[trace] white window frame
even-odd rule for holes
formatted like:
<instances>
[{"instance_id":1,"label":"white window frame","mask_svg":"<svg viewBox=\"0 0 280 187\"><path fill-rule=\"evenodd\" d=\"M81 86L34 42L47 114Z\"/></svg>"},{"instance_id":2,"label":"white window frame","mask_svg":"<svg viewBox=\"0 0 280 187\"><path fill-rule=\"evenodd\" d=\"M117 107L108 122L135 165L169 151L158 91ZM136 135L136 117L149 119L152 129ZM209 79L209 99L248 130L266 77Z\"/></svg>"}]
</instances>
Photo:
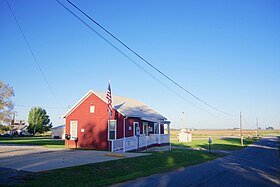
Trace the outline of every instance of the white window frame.
<instances>
[{"instance_id":1,"label":"white window frame","mask_svg":"<svg viewBox=\"0 0 280 187\"><path fill-rule=\"evenodd\" d=\"M92 105L90 107L90 112L91 114L95 113L95 107L96 106Z\"/></svg>"},{"instance_id":2,"label":"white window frame","mask_svg":"<svg viewBox=\"0 0 280 187\"><path fill-rule=\"evenodd\" d=\"M108 140L113 140L117 139L117 134L116 130L117 124L117 120L108 120ZM115 129L114 127L115 135L115 139L110 139L110 127L109 126L110 122L115 122Z\"/></svg>"},{"instance_id":3,"label":"white window frame","mask_svg":"<svg viewBox=\"0 0 280 187\"><path fill-rule=\"evenodd\" d=\"M140 125L139 122L133 122L133 125L134 129L133 127L134 134L133 132L134 136L136 136L136 124L139 124L137 125L140 129ZM141 130L140 133L141 135Z\"/></svg>"},{"instance_id":4,"label":"white window frame","mask_svg":"<svg viewBox=\"0 0 280 187\"><path fill-rule=\"evenodd\" d=\"M148 127L148 122L143 122L143 131L142 131L144 135L148 136L149 134L149 127L148 129L149 125Z\"/></svg>"},{"instance_id":5,"label":"white window frame","mask_svg":"<svg viewBox=\"0 0 280 187\"><path fill-rule=\"evenodd\" d=\"M71 138L69 139L74 140L77 138L78 138L78 121L76 120L71 120L70 123L70 132ZM76 136L73 135L73 132L72 127L73 123L76 123Z\"/></svg>"},{"instance_id":6,"label":"white window frame","mask_svg":"<svg viewBox=\"0 0 280 187\"><path fill-rule=\"evenodd\" d=\"M156 132L156 128L159 133L159 128L158 123L154 123L154 134L160 134Z\"/></svg>"}]
</instances>

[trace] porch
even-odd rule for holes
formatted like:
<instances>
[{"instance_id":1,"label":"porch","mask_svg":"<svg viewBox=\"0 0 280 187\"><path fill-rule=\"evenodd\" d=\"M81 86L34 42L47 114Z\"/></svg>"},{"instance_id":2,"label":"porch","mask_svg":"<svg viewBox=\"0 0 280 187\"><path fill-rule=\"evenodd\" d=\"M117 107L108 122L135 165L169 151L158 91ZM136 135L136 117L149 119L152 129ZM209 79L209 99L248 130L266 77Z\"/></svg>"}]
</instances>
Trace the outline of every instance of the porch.
<instances>
[{"instance_id":1,"label":"porch","mask_svg":"<svg viewBox=\"0 0 280 187\"><path fill-rule=\"evenodd\" d=\"M170 144L170 133L166 134L155 134L145 135L141 134L140 136L135 136L118 139L113 140L109 140L111 141L111 151L114 152L124 152L141 149L147 149L148 147L155 146L159 146L163 144Z\"/></svg>"}]
</instances>

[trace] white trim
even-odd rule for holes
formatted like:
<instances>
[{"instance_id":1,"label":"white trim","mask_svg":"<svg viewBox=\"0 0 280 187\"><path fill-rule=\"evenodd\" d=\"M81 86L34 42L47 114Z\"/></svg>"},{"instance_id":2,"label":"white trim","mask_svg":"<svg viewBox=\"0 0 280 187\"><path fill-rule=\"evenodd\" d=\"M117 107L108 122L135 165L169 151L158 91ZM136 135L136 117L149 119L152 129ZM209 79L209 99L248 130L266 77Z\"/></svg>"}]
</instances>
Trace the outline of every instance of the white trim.
<instances>
[{"instance_id":1,"label":"white trim","mask_svg":"<svg viewBox=\"0 0 280 187\"><path fill-rule=\"evenodd\" d=\"M95 112L95 106L94 105L90 105L90 114L96 113Z\"/></svg>"},{"instance_id":2,"label":"white trim","mask_svg":"<svg viewBox=\"0 0 280 187\"><path fill-rule=\"evenodd\" d=\"M143 126L143 131L142 131L144 135L148 136L149 132L149 128L147 131L147 135L146 133L146 129L144 128L148 128L149 124L150 123L144 121L142 122Z\"/></svg>"},{"instance_id":3,"label":"white trim","mask_svg":"<svg viewBox=\"0 0 280 187\"><path fill-rule=\"evenodd\" d=\"M133 135L136 136L136 134L135 125L138 124L139 129L140 127L140 126L139 122L133 122ZM140 133L141 135L141 130Z\"/></svg>"},{"instance_id":4,"label":"white trim","mask_svg":"<svg viewBox=\"0 0 280 187\"><path fill-rule=\"evenodd\" d=\"M71 138L69 139L74 140L78 137L78 121L76 120L71 120L70 123L69 127L70 125L70 132ZM77 136L75 137L73 136L72 129L72 122L76 122L76 130Z\"/></svg>"},{"instance_id":5,"label":"white trim","mask_svg":"<svg viewBox=\"0 0 280 187\"><path fill-rule=\"evenodd\" d=\"M107 104L107 100L106 100L103 98L96 92L92 90L89 90L80 100L73 105L73 107L68 110L62 117L62 118L66 118L69 115L81 104L92 94L93 94L103 101ZM115 109L113 105L113 110L117 111L119 113L123 116L126 116L131 118L135 117L140 118L140 119L149 121L154 122L163 121L167 120L166 118L157 112L149 106L145 104L142 102L145 105L150 109L154 111L158 114L164 118L160 119L157 119L147 118L140 116L128 116L124 114L118 110ZM135 99L133 99L140 102L142 101L137 100ZM111 97L114 99L114 96ZM127 98L130 99L132 98ZM119 95L118 97L120 97Z\"/></svg>"},{"instance_id":6,"label":"white trim","mask_svg":"<svg viewBox=\"0 0 280 187\"><path fill-rule=\"evenodd\" d=\"M159 121L163 122L167 119L165 118L166 119L161 119L151 118L141 117L140 119L144 121L154 122L158 122Z\"/></svg>"},{"instance_id":7,"label":"white trim","mask_svg":"<svg viewBox=\"0 0 280 187\"><path fill-rule=\"evenodd\" d=\"M74 104L72 108L69 109L63 116L63 118L65 118L71 113L85 100L92 94L91 90L87 92L79 101Z\"/></svg>"},{"instance_id":8,"label":"white trim","mask_svg":"<svg viewBox=\"0 0 280 187\"><path fill-rule=\"evenodd\" d=\"M69 115L81 104L92 94L93 94L103 101L107 104L107 101L105 100L101 97L95 92L93 90L89 90L80 100L73 105L73 107L68 110L62 117L63 118L65 118ZM115 110L114 107L113 105L113 110ZM124 117L126 115L124 115L121 113ZM120 113L118 110L117 111Z\"/></svg>"},{"instance_id":9,"label":"white trim","mask_svg":"<svg viewBox=\"0 0 280 187\"><path fill-rule=\"evenodd\" d=\"M153 134L157 134L156 132L156 128L158 130L158 123L154 122L154 125ZM156 127L157 125L157 128L154 127Z\"/></svg>"},{"instance_id":10,"label":"white trim","mask_svg":"<svg viewBox=\"0 0 280 187\"><path fill-rule=\"evenodd\" d=\"M117 139L117 133L116 129L117 125L117 120L113 119L112 120L108 120L108 140L113 140ZM115 121L115 130L114 128L115 132L115 139L110 139L110 135L109 122L111 121Z\"/></svg>"}]
</instances>

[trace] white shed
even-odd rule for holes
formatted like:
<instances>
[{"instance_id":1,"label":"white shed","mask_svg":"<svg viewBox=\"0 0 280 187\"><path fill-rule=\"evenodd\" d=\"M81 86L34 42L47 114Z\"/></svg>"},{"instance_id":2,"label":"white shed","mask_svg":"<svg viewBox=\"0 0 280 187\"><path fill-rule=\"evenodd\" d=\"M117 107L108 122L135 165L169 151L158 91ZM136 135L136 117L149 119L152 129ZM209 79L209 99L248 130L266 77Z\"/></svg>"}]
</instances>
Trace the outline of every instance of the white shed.
<instances>
[{"instance_id":1,"label":"white shed","mask_svg":"<svg viewBox=\"0 0 280 187\"><path fill-rule=\"evenodd\" d=\"M60 126L53 127L51 131L52 131L52 139L65 139L65 125L58 125Z\"/></svg>"},{"instance_id":2,"label":"white shed","mask_svg":"<svg viewBox=\"0 0 280 187\"><path fill-rule=\"evenodd\" d=\"M180 131L181 132L177 134L177 138L179 142L191 142L192 140L192 136L191 132L190 132L185 129L181 129Z\"/></svg>"}]
</instances>

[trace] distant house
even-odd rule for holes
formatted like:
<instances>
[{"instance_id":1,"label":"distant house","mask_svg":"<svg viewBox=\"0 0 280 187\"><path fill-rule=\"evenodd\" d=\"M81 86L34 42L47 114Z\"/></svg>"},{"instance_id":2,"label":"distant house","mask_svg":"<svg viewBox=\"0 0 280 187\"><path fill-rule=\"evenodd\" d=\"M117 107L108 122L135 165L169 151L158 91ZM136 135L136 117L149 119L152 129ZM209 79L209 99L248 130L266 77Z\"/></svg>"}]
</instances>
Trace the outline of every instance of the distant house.
<instances>
[{"instance_id":1,"label":"distant house","mask_svg":"<svg viewBox=\"0 0 280 187\"><path fill-rule=\"evenodd\" d=\"M108 118L106 93L97 92L91 90L76 103L64 116L66 119L66 135L69 139L65 141L65 146L71 148L77 147L82 148L92 148L100 150L123 151L123 152L146 148L153 146L169 145L170 141L170 122L163 116L142 102L134 99L117 96L112 96L113 111L109 120ZM167 130L168 134L164 134L164 125Z\"/></svg>"},{"instance_id":2,"label":"distant house","mask_svg":"<svg viewBox=\"0 0 280 187\"><path fill-rule=\"evenodd\" d=\"M52 139L65 139L65 124L61 125L60 125L52 128L51 131Z\"/></svg>"},{"instance_id":3,"label":"distant house","mask_svg":"<svg viewBox=\"0 0 280 187\"><path fill-rule=\"evenodd\" d=\"M21 136L27 135L31 135L27 132L27 129L28 125L26 124L24 120L15 120L13 119L10 124L10 126L13 128L10 130L10 134Z\"/></svg>"}]
</instances>

